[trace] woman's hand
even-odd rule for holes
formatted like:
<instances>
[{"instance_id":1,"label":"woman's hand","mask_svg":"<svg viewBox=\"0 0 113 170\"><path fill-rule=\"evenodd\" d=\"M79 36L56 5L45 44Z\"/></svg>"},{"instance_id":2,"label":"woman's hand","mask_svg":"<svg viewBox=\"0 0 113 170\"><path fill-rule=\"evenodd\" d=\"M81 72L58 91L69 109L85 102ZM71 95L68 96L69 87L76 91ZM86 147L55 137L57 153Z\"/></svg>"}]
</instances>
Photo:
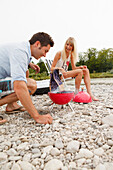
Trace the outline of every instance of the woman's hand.
<instances>
[{"instance_id":1,"label":"woman's hand","mask_svg":"<svg viewBox=\"0 0 113 170\"><path fill-rule=\"evenodd\" d=\"M85 65L83 66L79 66L80 69L87 69L87 66Z\"/></svg>"},{"instance_id":2,"label":"woman's hand","mask_svg":"<svg viewBox=\"0 0 113 170\"><path fill-rule=\"evenodd\" d=\"M29 64L30 68L31 68L36 71L36 74L40 72L40 67L37 65L33 63L31 63Z\"/></svg>"},{"instance_id":3,"label":"woman's hand","mask_svg":"<svg viewBox=\"0 0 113 170\"><path fill-rule=\"evenodd\" d=\"M65 71L63 68L58 68L61 73L63 74Z\"/></svg>"}]
</instances>

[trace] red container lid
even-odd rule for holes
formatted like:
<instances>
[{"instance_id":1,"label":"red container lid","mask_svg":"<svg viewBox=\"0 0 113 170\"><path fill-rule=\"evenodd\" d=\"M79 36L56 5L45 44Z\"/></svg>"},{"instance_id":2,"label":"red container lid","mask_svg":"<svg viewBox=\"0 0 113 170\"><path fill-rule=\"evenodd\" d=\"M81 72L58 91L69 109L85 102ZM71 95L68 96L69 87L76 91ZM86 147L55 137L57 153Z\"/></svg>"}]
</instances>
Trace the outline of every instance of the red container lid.
<instances>
[{"instance_id":1,"label":"red container lid","mask_svg":"<svg viewBox=\"0 0 113 170\"><path fill-rule=\"evenodd\" d=\"M87 92L81 91L79 93L74 96L73 100L74 102L83 103L87 103L92 102L92 98L91 97Z\"/></svg>"}]
</instances>

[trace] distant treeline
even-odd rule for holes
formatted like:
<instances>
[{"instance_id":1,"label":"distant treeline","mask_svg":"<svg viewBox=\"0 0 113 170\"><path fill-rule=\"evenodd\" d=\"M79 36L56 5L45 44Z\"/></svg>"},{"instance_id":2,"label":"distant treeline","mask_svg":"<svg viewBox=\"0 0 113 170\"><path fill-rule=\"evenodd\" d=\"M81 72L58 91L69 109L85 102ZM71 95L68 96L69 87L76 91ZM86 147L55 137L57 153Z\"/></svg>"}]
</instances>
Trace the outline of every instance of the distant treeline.
<instances>
[{"instance_id":1,"label":"distant treeline","mask_svg":"<svg viewBox=\"0 0 113 170\"><path fill-rule=\"evenodd\" d=\"M79 62L76 64L77 66L82 65L87 65L88 69L89 69L90 73L97 72L95 73L105 72L109 71L113 69L113 48L105 49L103 49L99 51L98 52L96 48L91 48L87 50L87 52L80 53L79 56Z\"/></svg>"},{"instance_id":2,"label":"distant treeline","mask_svg":"<svg viewBox=\"0 0 113 170\"><path fill-rule=\"evenodd\" d=\"M90 73L100 73L107 72L113 74L113 48L105 49L103 49L99 51L98 52L96 48L91 48L86 51L88 52L85 52L79 53L79 62L77 62L76 66L85 65L87 65L88 69L89 69ZM45 79L49 78L49 75L46 68L44 63L43 63L41 59L40 59L39 63L36 64L39 65L40 69L40 73L36 75L34 70L30 69L32 68L29 69L30 74L30 78L31 77L37 80L40 79ZM71 70L71 62L69 65L69 70Z\"/></svg>"}]
</instances>

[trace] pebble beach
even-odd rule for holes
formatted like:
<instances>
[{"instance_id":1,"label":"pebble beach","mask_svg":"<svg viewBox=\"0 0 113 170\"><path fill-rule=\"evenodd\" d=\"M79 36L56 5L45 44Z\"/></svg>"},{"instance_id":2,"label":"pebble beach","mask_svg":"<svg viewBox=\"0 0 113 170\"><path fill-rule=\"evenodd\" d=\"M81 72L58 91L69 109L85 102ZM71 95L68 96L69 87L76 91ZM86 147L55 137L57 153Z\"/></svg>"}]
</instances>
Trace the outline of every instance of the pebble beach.
<instances>
[{"instance_id":1,"label":"pebble beach","mask_svg":"<svg viewBox=\"0 0 113 170\"><path fill-rule=\"evenodd\" d=\"M91 88L93 93L100 101L93 101L87 104L80 103L70 102L73 108L74 112L70 109L69 105L64 105L63 108L59 105L55 105L51 106L52 102L47 94L31 96L33 103L39 112L41 114L45 114L50 113L54 119L52 124L41 125L35 122L30 116L27 111L23 112L16 113L10 114L5 114L5 106L0 107L0 114L4 115L8 120L8 122L0 126L0 170L113 170L113 78L104 79L91 79ZM74 79L73 81L66 83L70 90L74 90ZM84 83L82 83L81 87L84 87Z\"/></svg>"}]
</instances>

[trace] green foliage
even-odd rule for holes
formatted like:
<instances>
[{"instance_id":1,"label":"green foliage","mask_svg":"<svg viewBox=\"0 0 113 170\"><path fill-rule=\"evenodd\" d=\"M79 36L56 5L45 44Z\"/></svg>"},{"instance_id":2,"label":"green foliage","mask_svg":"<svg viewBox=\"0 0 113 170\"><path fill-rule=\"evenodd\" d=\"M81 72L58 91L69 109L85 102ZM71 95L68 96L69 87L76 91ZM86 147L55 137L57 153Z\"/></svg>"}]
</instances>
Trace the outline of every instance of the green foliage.
<instances>
[{"instance_id":1,"label":"green foliage","mask_svg":"<svg viewBox=\"0 0 113 170\"><path fill-rule=\"evenodd\" d=\"M95 71L96 72L105 72L109 70L113 69L113 50L112 48L106 49L102 49L101 51L97 51L96 48L90 48L92 49L88 49L87 52L81 53L79 55L79 59L80 59L78 63L77 62L77 66L83 65L87 65L88 68L91 74L92 73Z\"/></svg>"},{"instance_id":2,"label":"green foliage","mask_svg":"<svg viewBox=\"0 0 113 170\"><path fill-rule=\"evenodd\" d=\"M34 73L30 73L29 77L36 80L40 80L49 79L50 77L51 76L47 75L47 72L46 72L35 74L35 71Z\"/></svg>"},{"instance_id":3,"label":"green foliage","mask_svg":"<svg viewBox=\"0 0 113 170\"><path fill-rule=\"evenodd\" d=\"M29 69L29 77L35 79L36 80L40 80L49 79L50 77L48 74L47 70L44 63L43 63L41 59L40 59L39 63L36 64L40 67L40 73L36 74L35 72L36 71L30 68Z\"/></svg>"}]
</instances>

